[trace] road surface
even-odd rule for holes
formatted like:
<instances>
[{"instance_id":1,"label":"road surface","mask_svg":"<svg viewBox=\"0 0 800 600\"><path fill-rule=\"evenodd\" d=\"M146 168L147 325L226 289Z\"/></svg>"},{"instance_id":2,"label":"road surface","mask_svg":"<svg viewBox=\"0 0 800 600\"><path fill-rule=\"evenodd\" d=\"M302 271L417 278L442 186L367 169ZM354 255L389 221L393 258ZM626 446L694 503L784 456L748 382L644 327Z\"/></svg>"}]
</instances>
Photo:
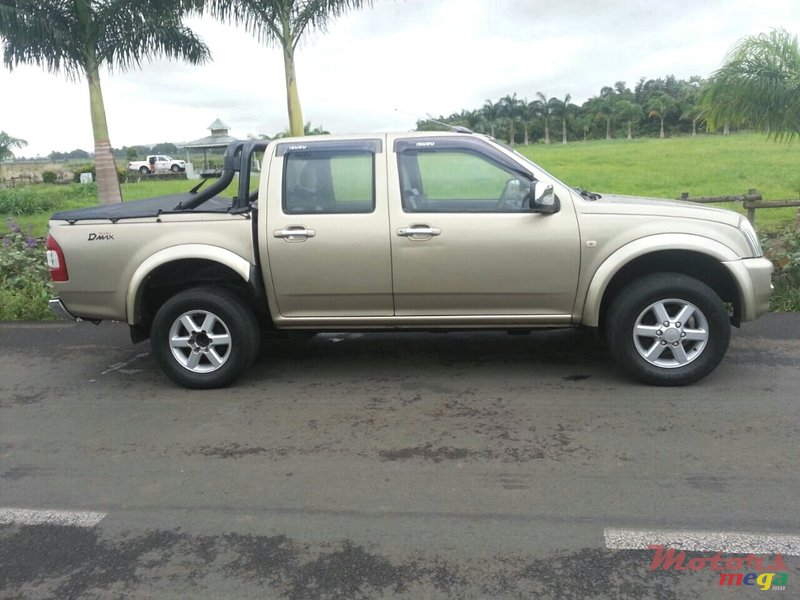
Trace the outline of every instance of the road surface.
<instances>
[{"instance_id":1,"label":"road surface","mask_svg":"<svg viewBox=\"0 0 800 600\"><path fill-rule=\"evenodd\" d=\"M124 325L0 323L0 597L5 598L477 598L724 598L758 591L721 587L714 569L649 570L655 552L645 548L652 539L687 548L686 560L722 553L725 558L781 552L789 581L778 597L800 597L800 314L772 314L735 332L724 363L706 380L687 388L653 388L629 382L616 371L599 343L580 331L555 331L515 337L503 333L323 335L305 343L271 344L237 386L218 391L189 391L172 385L153 363L148 344L131 345Z\"/></svg>"}]
</instances>

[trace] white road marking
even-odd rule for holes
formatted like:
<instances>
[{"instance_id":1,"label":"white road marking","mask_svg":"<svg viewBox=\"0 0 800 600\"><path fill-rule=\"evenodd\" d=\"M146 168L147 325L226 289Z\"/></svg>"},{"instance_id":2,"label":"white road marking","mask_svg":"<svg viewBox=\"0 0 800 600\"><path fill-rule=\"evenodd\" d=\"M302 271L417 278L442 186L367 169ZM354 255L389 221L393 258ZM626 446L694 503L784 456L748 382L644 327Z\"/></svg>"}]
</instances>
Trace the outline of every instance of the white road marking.
<instances>
[{"instance_id":1,"label":"white road marking","mask_svg":"<svg viewBox=\"0 0 800 600\"><path fill-rule=\"evenodd\" d=\"M85 511L43 510L16 508L0 508L0 525L41 525L45 524L52 525L80 527L93 527L105 518L108 513Z\"/></svg>"},{"instance_id":2,"label":"white road marking","mask_svg":"<svg viewBox=\"0 0 800 600\"><path fill-rule=\"evenodd\" d=\"M779 554L791 556L800 556L800 535L783 534L705 531L678 531L621 529L605 528L604 533L605 544L608 549L647 549L651 545L660 545L678 550L705 552L717 552L743 554Z\"/></svg>"}]
</instances>

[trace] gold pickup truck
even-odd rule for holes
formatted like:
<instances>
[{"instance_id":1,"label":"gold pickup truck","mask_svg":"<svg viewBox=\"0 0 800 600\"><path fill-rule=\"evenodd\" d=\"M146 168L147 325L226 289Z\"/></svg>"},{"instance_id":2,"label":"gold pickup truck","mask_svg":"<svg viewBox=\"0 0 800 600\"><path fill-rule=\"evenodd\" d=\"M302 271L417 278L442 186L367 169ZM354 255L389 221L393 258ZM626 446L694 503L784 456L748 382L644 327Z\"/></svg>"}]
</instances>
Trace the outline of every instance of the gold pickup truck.
<instances>
[{"instance_id":1,"label":"gold pickup truck","mask_svg":"<svg viewBox=\"0 0 800 600\"><path fill-rule=\"evenodd\" d=\"M128 322L134 343L150 338L154 357L172 381L191 388L214 388L232 383L255 360L262 334L293 331L500 329L521 332L537 328L584 327L600 329L619 368L638 379L655 385L683 385L704 377L718 365L728 348L731 326L754 319L768 309L772 269L748 220L732 212L684 203L596 194L570 187L506 145L467 131L311 137L234 143L227 150L222 178L209 186L178 195L54 214L49 225L48 258L57 295L50 305L61 316L91 320L111 319ZM262 164L257 192L250 192L252 158L258 154ZM238 174L238 195L231 200L219 196Z\"/></svg>"}]
</instances>

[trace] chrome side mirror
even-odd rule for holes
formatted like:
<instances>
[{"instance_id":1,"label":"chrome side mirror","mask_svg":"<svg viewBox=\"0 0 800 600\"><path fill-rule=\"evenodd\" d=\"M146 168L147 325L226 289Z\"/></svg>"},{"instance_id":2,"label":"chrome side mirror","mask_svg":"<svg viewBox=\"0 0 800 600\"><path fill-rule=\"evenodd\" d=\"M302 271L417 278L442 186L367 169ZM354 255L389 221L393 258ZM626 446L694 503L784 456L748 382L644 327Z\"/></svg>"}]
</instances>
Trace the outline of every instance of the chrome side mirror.
<instances>
[{"instance_id":1,"label":"chrome side mirror","mask_svg":"<svg viewBox=\"0 0 800 600\"><path fill-rule=\"evenodd\" d=\"M560 211L560 201L555 195L553 186L539 181L535 181L531 183L530 208L531 212L536 212L544 214L553 214Z\"/></svg>"}]
</instances>

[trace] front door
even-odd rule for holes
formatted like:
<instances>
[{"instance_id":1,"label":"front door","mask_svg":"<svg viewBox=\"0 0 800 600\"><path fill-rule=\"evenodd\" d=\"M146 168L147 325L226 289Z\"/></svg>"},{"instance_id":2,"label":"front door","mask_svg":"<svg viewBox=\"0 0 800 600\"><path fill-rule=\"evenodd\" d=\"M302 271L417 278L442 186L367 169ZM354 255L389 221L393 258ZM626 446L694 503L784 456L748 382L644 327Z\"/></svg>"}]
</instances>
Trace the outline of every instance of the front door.
<instances>
[{"instance_id":1,"label":"front door","mask_svg":"<svg viewBox=\"0 0 800 600\"><path fill-rule=\"evenodd\" d=\"M393 312L388 206L386 199L386 161L383 138L276 144L269 168L267 218L266 242L270 274L279 312L282 317L370 317L391 316Z\"/></svg>"},{"instance_id":2,"label":"front door","mask_svg":"<svg viewBox=\"0 0 800 600\"><path fill-rule=\"evenodd\" d=\"M503 152L477 136L460 135L451 137L397 138L392 145L398 174L390 184L391 238L396 316L461 316L558 315L566 320L572 311L578 282L580 242L576 217L568 190L560 183L552 182L563 206L558 213L546 215L529 212L525 196L532 178L546 178L544 174L529 173Z\"/></svg>"}]
</instances>

